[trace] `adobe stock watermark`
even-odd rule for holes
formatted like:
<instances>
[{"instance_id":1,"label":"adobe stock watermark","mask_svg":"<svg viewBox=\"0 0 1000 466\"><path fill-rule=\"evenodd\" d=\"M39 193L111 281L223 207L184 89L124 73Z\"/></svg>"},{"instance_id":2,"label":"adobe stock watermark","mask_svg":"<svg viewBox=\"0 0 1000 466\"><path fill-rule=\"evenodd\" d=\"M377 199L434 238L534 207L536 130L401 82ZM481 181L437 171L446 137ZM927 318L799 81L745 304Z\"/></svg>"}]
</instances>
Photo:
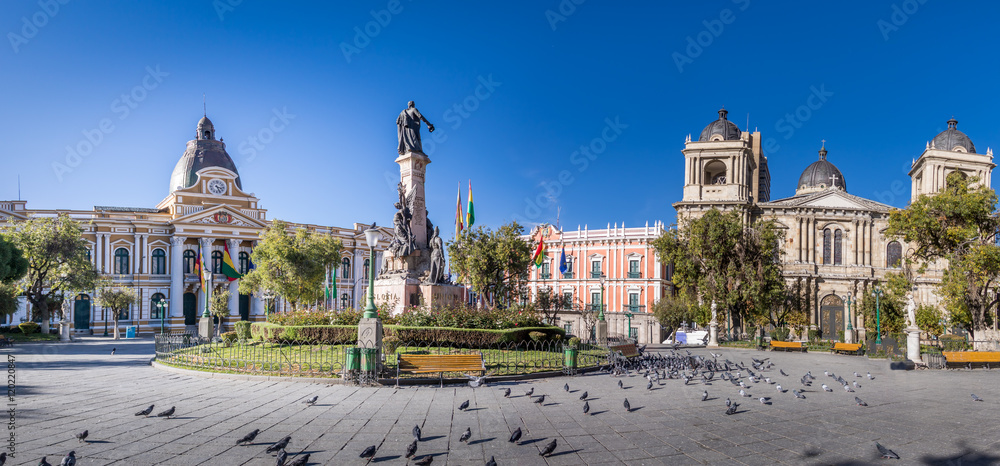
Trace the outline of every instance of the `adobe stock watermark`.
<instances>
[{"instance_id":1,"label":"adobe stock watermark","mask_svg":"<svg viewBox=\"0 0 1000 466\"><path fill-rule=\"evenodd\" d=\"M798 129L802 128L805 122L811 119L815 112L821 109L830 97L834 96L834 92L826 90L824 83L819 85L811 85L809 88L809 93L805 99L805 103L796 107L794 111L786 113L783 117L778 119L775 123L774 128L777 132L782 134L784 140L788 140L792 138ZM762 147L766 154L772 154L778 151L781 147L778 142L774 137L767 137L762 143Z\"/></svg>"},{"instance_id":2,"label":"adobe stock watermark","mask_svg":"<svg viewBox=\"0 0 1000 466\"><path fill-rule=\"evenodd\" d=\"M481 108L482 104L490 98L503 83L495 80L491 74L484 76L480 75L476 78L474 90L464 98L454 104L443 112L440 121L449 124L450 129L458 130L466 120L470 118L475 112ZM438 145L445 143L448 139L447 128L437 124L433 133L425 132L421 137L423 152L429 156L434 154ZM387 186L392 192L396 192L400 174L386 171L383 176Z\"/></svg>"},{"instance_id":3,"label":"adobe stock watermark","mask_svg":"<svg viewBox=\"0 0 1000 466\"><path fill-rule=\"evenodd\" d=\"M402 12L404 8L400 0L389 0L385 9L377 10L371 10L370 15L373 19L367 22L362 26L355 26L353 30L355 34L351 42L342 41L339 45L340 49L347 63L351 63L352 55L360 54L363 49L370 45L372 40L380 34L391 22L394 16Z\"/></svg>"},{"instance_id":4,"label":"adobe stock watermark","mask_svg":"<svg viewBox=\"0 0 1000 466\"><path fill-rule=\"evenodd\" d=\"M730 8L723 8L716 19L702 21L704 29L693 36L686 36L686 45L682 53L675 51L671 56L679 73L683 73L684 66L692 63L724 33L726 25L731 25L736 19L735 13ZM750 0L730 0L738 6L739 11L745 11L750 5Z\"/></svg>"},{"instance_id":5,"label":"adobe stock watermark","mask_svg":"<svg viewBox=\"0 0 1000 466\"><path fill-rule=\"evenodd\" d=\"M564 22L577 11L576 7L583 4L587 0L560 0L555 9L547 9L544 13L545 17L549 24L552 31L556 31L558 23Z\"/></svg>"},{"instance_id":6,"label":"adobe stock watermark","mask_svg":"<svg viewBox=\"0 0 1000 466\"><path fill-rule=\"evenodd\" d=\"M66 153L63 161L56 160L51 163L51 167L55 176L59 182L63 181L65 175L73 172L82 162L84 158L92 154L104 140L106 136L111 134L115 129L114 120L108 116L99 120L94 128L81 130L83 137L76 144L65 146ZM109 106L112 113L117 116L118 122L127 119L141 102L145 100L150 92L158 88L163 81L170 74L160 69L160 64L154 67L149 66L145 68L146 73L142 79L140 84L133 87L127 92L112 100Z\"/></svg>"},{"instance_id":7,"label":"adobe stock watermark","mask_svg":"<svg viewBox=\"0 0 1000 466\"><path fill-rule=\"evenodd\" d=\"M272 108L272 116L267 124L259 129L256 134L251 135L237 145L237 150L243 157L239 166L241 167L255 160L260 152L264 151L267 145L274 141L276 135L281 133L286 130L291 121L295 119L296 115L289 113L286 106L280 109L276 108Z\"/></svg>"},{"instance_id":8,"label":"adobe stock watermark","mask_svg":"<svg viewBox=\"0 0 1000 466\"><path fill-rule=\"evenodd\" d=\"M512 214L513 218L523 225L528 225L542 215L542 210L557 205L559 197L565 188L573 184L576 180L574 172L569 169L563 169L557 174L556 179L543 181L538 185L543 190L533 198L525 196L523 215ZM607 149L609 144L617 140L629 125L621 122L619 116L604 118L605 125L600 132L600 136L592 139L589 143L580 145L578 149L570 154L568 160L576 169L576 173L582 173L588 170Z\"/></svg>"},{"instance_id":9,"label":"adobe stock watermark","mask_svg":"<svg viewBox=\"0 0 1000 466\"><path fill-rule=\"evenodd\" d=\"M235 7L243 3L243 0L214 0L212 5L220 21L225 21L225 15L231 12L235 11Z\"/></svg>"},{"instance_id":10,"label":"adobe stock watermark","mask_svg":"<svg viewBox=\"0 0 1000 466\"><path fill-rule=\"evenodd\" d=\"M899 4L892 4L890 8L891 12L888 19L879 19L876 24L885 41L889 41L889 33L898 31L900 27L907 23L913 14L918 12L921 5L925 4L928 0L905 0Z\"/></svg>"},{"instance_id":11,"label":"adobe stock watermark","mask_svg":"<svg viewBox=\"0 0 1000 466\"><path fill-rule=\"evenodd\" d=\"M11 46L15 54L19 53L22 46L28 44L30 40L37 36L40 30L46 26L60 11L60 6L68 4L70 0L39 0L38 3L40 10L34 13L29 17L24 15L21 19L21 23L20 34L10 31L7 36Z\"/></svg>"}]
</instances>

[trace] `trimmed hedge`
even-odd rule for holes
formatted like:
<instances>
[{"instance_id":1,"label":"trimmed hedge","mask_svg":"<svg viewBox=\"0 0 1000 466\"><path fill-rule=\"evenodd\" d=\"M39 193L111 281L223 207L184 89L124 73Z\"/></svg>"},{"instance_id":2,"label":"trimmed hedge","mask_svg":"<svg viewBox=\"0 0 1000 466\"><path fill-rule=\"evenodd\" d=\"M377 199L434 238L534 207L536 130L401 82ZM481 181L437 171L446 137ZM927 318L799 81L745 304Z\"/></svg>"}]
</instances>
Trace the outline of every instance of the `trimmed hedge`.
<instances>
[{"instance_id":1,"label":"trimmed hedge","mask_svg":"<svg viewBox=\"0 0 1000 466\"><path fill-rule=\"evenodd\" d=\"M237 321L235 324L235 332L240 340L248 340L252 338L251 327L251 322L247 321Z\"/></svg>"},{"instance_id":2,"label":"trimmed hedge","mask_svg":"<svg viewBox=\"0 0 1000 466\"><path fill-rule=\"evenodd\" d=\"M40 324L30 321L28 322L24 322L17 325L23 334L40 333Z\"/></svg>"},{"instance_id":3,"label":"trimmed hedge","mask_svg":"<svg viewBox=\"0 0 1000 466\"><path fill-rule=\"evenodd\" d=\"M432 344L473 347L507 343L518 343L531 340L530 334L537 332L543 335L542 339L559 340L565 336L565 330L558 327L534 327L503 330L493 330L435 327L415 327L388 325L384 327L385 337L391 337L401 344ZM271 323L255 322L250 325L253 340L281 343L295 342L333 344L352 344L357 342L357 326L350 325L330 326L283 326Z\"/></svg>"}]
</instances>

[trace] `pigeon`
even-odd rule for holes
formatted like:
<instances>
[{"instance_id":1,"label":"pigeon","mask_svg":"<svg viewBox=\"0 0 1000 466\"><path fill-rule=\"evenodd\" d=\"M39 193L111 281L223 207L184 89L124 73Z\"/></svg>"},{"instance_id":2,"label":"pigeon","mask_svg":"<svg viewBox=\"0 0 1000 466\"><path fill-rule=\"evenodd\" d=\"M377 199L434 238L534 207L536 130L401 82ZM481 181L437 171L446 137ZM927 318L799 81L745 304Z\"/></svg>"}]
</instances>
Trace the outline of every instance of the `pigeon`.
<instances>
[{"instance_id":1,"label":"pigeon","mask_svg":"<svg viewBox=\"0 0 1000 466\"><path fill-rule=\"evenodd\" d=\"M650 379L647 384L647 390L652 390L653 387L653 383Z\"/></svg>"},{"instance_id":2,"label":"pigeon","mask_svg":"<svg viewBox=\"0 0 1000 466\"><path fill-rule=\"evenodd\" d=\"M360 454L359 458L373 458L376 452L376 448L375 445L372 445L368 447Z\"/></svg>"},{"instance_id":3,"label":"pigeon","mask_svg":"<svg viewBox=\"0 0 1000 466\"><path fill-rule=\"evenodd\" d=\"M288 465L290 466L304 466L308 463L310 455L311 454L307 453L306 454L298 457L293 461Z\"/></svg>"},{"instance_id":4,"label":"pigeon","mask_svg":"<svg viewBox=\"0 0 1000 466\"><path fill-rule=\"evenodd\" d=\"M276 458L276 466L283 466L288 457L287 452L283 449L278 452L278 454Z\"/></svg>"},{"instance_id":5,"label":"pigeon","mask_svg":"<svg viewBox=\"0 0 1000 466\"><path fill-rule=\"evenodd\" d=\"M172 407L164 411L157 414L156 416L159 417L164 417L168 418L168 419L174 415L175 411L175 407L173 405Z\"/></svg>"},{"instance_id":6,"label":"pigeon","mask_svg":"<svg viewBox=\"0 0 1000 466\"><path fill-rule=\"evenodd\" d=\"M860 384L858 384L855 380L853 383L854 388L859 388L861 387Z\"/></svg>"},{"instance_id":7,"label":"pigeon","mask_svg":"<svg viewBox=\"0 0 1000 466\"><path fill-rule=\"evenodd\" d=\"M421 458L415 461L413 464L419 466L426 466L431 464L433 460L433 456L431 455L426 455Z\"/></svg>"},{"instance_id":8,"label":"pigeon","mask_svg":"<svg viewBox=\"0 0 1000 466\"><path fill-rule=\"evenodd\" d=\"M544 403L545 397L547 395L542 394L533 402L539 404L540 404Z\"/></svg>"},{"instance_id":9,"label":"pigeon","mask_svg":"<svg viewBox=\"0 0 1000 466\"><path fill-rule=\"evenodd\" d=\"M740 396L743 397L747 397L749 396L742 388L739 392Z\"/></svg>"},{"instance_id":10,"label":"pigeon","mask_svg":"<svg viewBox=\"0 0 1000 466\"><path fill-rule=\"evenodd\" d=\"M852 393L855 392L854 390L850 388L850 386L845 384L843 387L844 388L846 392Z\"/></svg>"},{"instance_id":11,"label":"pigeon","mask_svg":"<svg viewBox=\"0 0 1000 466\"><path fill-rule=\"evenodd\" d=\"M983 399L979 398L977 395L973 394L971 394L973 401L983 401Z\"/></svg>"},{"instance_id":12,"label":"pigeon","mask_svg":"<svg viewBox=\"0 0 1000 466\"><path fill-rule=\"evenodd\" d=\"M855 403L856 402L858 406L862 406L867 407L868 405L867 403L863 401L858 397L856 395L855 399Z\"/></svg>"},{"instance_id":13,"label":"pigeon","mask_svg":"<svg viewBox=\"0 0 1000 466\"><path fill-rule=\"evenodd\" d=\"M761 404L767 404L767 397L760 397L759 400Z\"/></svg>"},{"instance_id":14,"label":"pigeon","mask_svg":"<svg viewBox=\"0 0 1000 466\"><path fill-rule=\"evenodd\" d=\"M784 393L784 391L779 383L776 387L777 391Z\"/></svg>"},{"instance_id":15,"label":"pigeon","mask_svg":"<svg viewBox=\"0 0 1000 466\"><path fill-rule=\"evenodd\" d=\"M783 370L779 369L779 373L783 376L788 376L788 374L786 374Z\"/></svg>"},{"instance_id":16,"label":"pigeon","mask_svg":"<svg viewBox=\"0 0 1000 466\"><path fill-rule=\"evenodd\" d=\"M824 375L828 376L832 376L831 375L828 371L824 371Z\"/></svg>"},{"instance_id":17,"label":"pigeon","mask_svg":"<svg viewBox=\"0 0 1000 466\"><path fill-rule=\"evenodd\" d=\"M255 429L247 434L236 442L237 445L242 444L248 444L254 440L261 430Z\"/></svg>"},{"instance_id":18,"label":"pigeon","mask_svg":"<svg viewBox=\"0 0 1000 466\"><path fill-rule=\"evenodd\" d=\"M0 452L0 466L3 466L7 458L6 452Z\"/></svg>"},{"instance_id":19,"label":"pigeon","mask_svg":"<svg viewBox=\"0 0 1000 466\"><path fill-rule=\"evenodd\" d=\"M862 377L861 376L858 372L853 372L853 375L858 378Z\"/></svg>"},{"instance_id":20,"label":"pigeon","mask_svg":"<svg viewBox=\"0 0 1000 466\"><path fill-rule=\"evenodd\" d=\"M833 391L830 387L825 384L822 384L821 387L824 391L831 392Z\"/></svg>"},{"instance_id":21,"label":"pigeon","mask_svg":"<svg viewBox=\"0 0 1000 466\"><path fill-rule=\"evenodd\" d=\"M111 351L111 355L115 355L116 351L116 348L113 348Z\"/></svg>"},{"instance_id":22,"label":"pigeon","mask_svg":"<svg viewBox=\"0 0 1000 466\"><path fill-rule=\"evenodd\" d=\"M419 441L420 439L421 441L421 430L419 426L420 425L415 425L413 429L412 428L412 433L415 439Z\"/></svg>"},{"instance_id":23,"label":"pigeon","mask_svg":"<svg viewBox=\"0 0 1000 466\"><path fill-rule=\"evenodd\" d=\"M524 395L529 397L533 395L534 391L534 387L533 387L525 393L526 394Z\"/></svg>"},{"instance_id":24,"label":"pigeon","mask_svg":"<svg viewBox=\"0 0 1000 466\"><path fill-rule=\"evenodd\" d=\"M75 451L71 451L61 460L60 466L75 466L76 462Z\"/></svg>"},{"instance_id":25,"label":"pigeon","mask_svg":"<svg viewBox=\"0 0 1000 466\"><path fill-rule=\"evenodd\" d=\"M471 430L472 429L467 427L466 431L463 432L460 437L459 441L462 442L466 442L470 439L472 434Z\"/></svg>"},{"instance_id":26,"label":"pigeon","mask_svg":"<svg viewBox=\"0 0 1000 466\"><path fill-rule=\"evenodd\" d=\"M411 458L411 457L416 454L418 441L415 438L407 447L405 453L405 457L407 458Z\"/></svg>"},{"instance_id":27,"label":"pigeon","mask_svg":"<svg viewBox=\"0 0 1000 466\"><path fill-rule=\"evenodd\" d=\"M622 380L618 380L618 387L621 388L619 389L624 388L623 385L623 384Z\"/></svg>"},{"instance_id":28,"label":"pigeon","mask_svg":"<svg viewBox=\"0 0 1000 466\"><path fill-rule=\"evenodd\" d=\"M726 415L730 415L735 414L737 410L739 405L738 403L735 403L730 406L727 409L725 413Z\"/></svg>"},{"instance_id":29,"label":"pigeon","mask_svg":"<svg viewBox=\"0 0 1000 466\"><path fill-rule=\"evenodd\" d=\"M889 449L876 442L875 444L880 454L883 459L901 459L896 453Z\"/></svg>"},{"instance_id":30,"label":"pigeon","mask_svg":"<svg viewBox=\"0 0 1000 466\"><path fill-rule=\"evenodd\" d=\"M703 391L703 394L701 399L702 401L706 401L708 399L708 395L709 396L707 391Z\"/></svg>"},{"instance_id":31,"label":"pigeon","mask_svg":"<svg viewBox=\"0 0 1000 466\"><path fill-rule=\"evenodd\" d=\"M867 372L867 378L870 380L874 380L874 376L871 375L870 372Z\"/></svg>"},{"instance_id":32,"label":"pigeon","mask_svg":"<svg viewBox=\"0 0 1000 466\"><path fill-rule=\"evenodd\" d=\"M497 466L497 464L494 457L492 455L490 459L485 465L486 466Z\"/></svg>"},{"instance_id":33,"label":"pigeon","mask_svg":"<svg viewBox=\"0 0 1000 466\"><path fill-rule=\"evenodd\" d=\"M469 400L466 400L460 404L458 408L458 409L463 411L467 409L469 406Z\"/></svg>"},{"instance_id":34,"label":"pigeon","mask_svg":"<svg viewBox=\"0 0 1000 466\"><path fill-rule=\"evenodd\" d=\"M589 402L585 401L585 403L583 407L583 412L584 414L588 414L590 410Z\"/></svg>"},{"instance_id":35,"label":"pigeon","mask_svg":"<svg viewBox=\"0 0 1000 466\"><path fill-rule=\"evenodd\" d=\"M38 466L52 466L49 462L48 464L46 457L44 457L39 461Z\"/></svg>"},{"instance_id":36,"label":"pigeon","mask_svg":"<svg viewBox=\"0 0 1000 466\"><path fill-rule=\"evenodd\" d=\"M765 383L770 384L772 384L772 382L770 378L769 377L765 377L764 379Z\"/></svg>"},{"instance_id":37,"label":"pigeon","mask_svg":"<svg viewBox=\"0 0 1000 466\"><path fill-rule=\"evenodd\" d=\"M482 376L467 376L469 379L468 385L472 388L477 388L485 384L486 375Z\"/></svg>"},{"instance_id":38,"label":"pigeon","mask_svg":"<svg viewBox=\"0 0 1000 466\"><path fill-rule=\"evenodd\" d=\"M135 416L148 416L152 411L154 407L154 405L150 405L149 407L145 409L135 413Z\"/></svg>"},{"instance_id":39,"label":"pigeon","mask_svg":"<svg viewBox=\"0 0 1000 466\"><path fill-rule=\"evenodd\" d=\"M78 440L80 444L81 443L85 441L89 434L89 430L85 430L81 432L75 435Z\"/></svg>"},{"instance_id":40,"label":"pigeon","mask_svg":"<svg viewBox=\"0 0 1000 466\"><path fill-rule=\"evenodd\" d=\"M630 412L631 410L630 404L626 397L626 399L624 401L623 405L626 410L626 412Z\"/></svg>"},{"instance_id":41,"label":"pigeon","mask_svg":"<svg viewBox=\"0 0 1000 466\"><path fill-rule=\"evenodd\" d=\"M305 404L310 405L314 405L318 399L318 396L314 396L302 402Z\"/></svg>"},{"instance_id":42,"label":"pigeon","mask_svg":"<svg viewBox=\"0 0 1000 466\"><path fill-rule=\"evenodd\" d=\"M564 384L564 391L569 392L570 390L568 383L566 384Z\"/></svg>"},{"instance_id":43,"label":"pigeon","mask_svg":"<svg viewBox=\"0 0 1000 466\"><path fill-rule=\"evenodd\" d=\"M584 391L582 395L581 395L579 399L582 400L586 401L588 397L588 392L586 391Z\"/></svg>"},{"instance_id":44,"label":"pigeon","mask_svg":"<svg viewBox=\"0 0 1000 466\"><path fill-rule=\"evenodd\" d=\"M286 436L277 442L266 449L266 453L275 453L285 449L291 440L291 436Z\"/></svg>"},{"instance_id":45,"label":"pigeon","mask_svg":"<svg viewBox=\"0 0 1000 466\"><path fill-rule=\"evenodd\" d=\"M793 389L792 391L795 396L800 399L805 399L805 396L801 394L802 393L797 390L795 390Z\"/></svg>"},{"instance_id":46,"label":"pigeon","mask_svg":"<svg viewBox=\"0 0 1000 466\"><path fill-rule=\"evenodd\" d=\"M520 439L522 435L522 431L520 427L513 432L509 438L509 443L515 443Z\"/></svg>"},{"instance_id":47,"label":"pigeon","mask_svg":"<svg viewBox=\"0 0 1000 466\"><path fill-rule=\"evenodd\" d=\"M730 399L727 396L726 402L726 406L729 407L730 407L732 403Z\"/></svg>"},{"instance_id":48,"label":"pigeon","mask_svg":"<svg viewBox=\"0 0 1000 466\"><path fill-rule=\"evenodd\" d=\"M544 457L549 455L554 451L557 446L557 441L558 440L554 439L549 443L541 450L539 454Z\"/></svg>"}]
</instances>

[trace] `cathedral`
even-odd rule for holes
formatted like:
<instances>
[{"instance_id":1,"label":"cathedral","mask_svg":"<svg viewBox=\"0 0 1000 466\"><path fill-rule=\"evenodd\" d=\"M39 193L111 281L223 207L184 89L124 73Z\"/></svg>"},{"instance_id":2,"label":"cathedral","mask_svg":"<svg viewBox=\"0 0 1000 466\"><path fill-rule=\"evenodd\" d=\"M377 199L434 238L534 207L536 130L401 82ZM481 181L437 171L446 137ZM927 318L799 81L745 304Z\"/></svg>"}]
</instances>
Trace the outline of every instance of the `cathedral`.
<instances>
[{"instance_id":1,"label":"cathedral","mask_svg":"<svg viewBox=\"0 0 1000 466\"><path fill-rule=\"evenodd\" d=\"M168 195L154 207L95 206L93 210L29 209L26 201L0 201L0 223L37 217L65 215L80 221L87 244L89 258L100 273L117 284L136 289L137 301L118 323L122 327L136 326L138 332L197 333L197 322L213 292L228 289L231 294L229 305L232 316L223 323L229 330L236 320L263 321L268 309L286 309L288 304L267 293L248 295L238 293L238 280L230 281L222 272L224 252L227 248L238 273L246 273L251 267L250 254L261 233L271 222L256 196L244 190L244 183L222 140L216 138L215 125L205 116L197 123L195 139L188 142L170 177ZM328 297L327 307L340 309L362 307L368 280L369 267L380 262L382 247L376 249L376 263L371 260L364 233L369 225L356 223L350 228L286 222L291 229L304 228L314 233L331 234L342 241L344 247L340 263L326 274L327 289L337 293ZM114 319L94 300L95 290L88 290L73 296L69 318L76 333L101 331ZM201 250L207 269L212 272L204 287L196 272L196 261ZM28 303L22 303L22 309L5 323L15 325L27 319ZM381 227L383 239L391 237L391 231Z\"/></svg>"},{"instance_id":2,"label":"cathedral","mask_svg":"<svg viewBox=\"0 0 1000 466\"><path fill-rule=\"evenodd\" d=\"M852 339L848 328L860 329L855 341L864 337L863 317L848 311L849 303L858 303L887 272L899 270L910 245L885 235L892 206L850 194L846 177L829 159L825 146L819 150L818 159L803 169L792 197L772 200L770 194L771 181L766 157L762 150L760 133L742 131L727 118L727 110L719 110L719 118L706 126L695 141L689 135L682 151L685 160L683 198L674 204L680 223L685 218L696 217L713 208L724 211L742 208L746 213L746 220L773 219L784 232L783 273L790 285L797 285L806 293L811 327L820 330L823 339L836 339L843 331L847 341ZM956 171L978 179L989 187L992 168L992 150L980 155L968 136L957 129L957 120L950 119L945 130L930 140L909 171L911 182L911 200L923 194L933 194L944 189L946 175ZM943 274L938 263L915 277L914 299L919 304L940 305L935 289Z\"/></svg>"}]
</instances>

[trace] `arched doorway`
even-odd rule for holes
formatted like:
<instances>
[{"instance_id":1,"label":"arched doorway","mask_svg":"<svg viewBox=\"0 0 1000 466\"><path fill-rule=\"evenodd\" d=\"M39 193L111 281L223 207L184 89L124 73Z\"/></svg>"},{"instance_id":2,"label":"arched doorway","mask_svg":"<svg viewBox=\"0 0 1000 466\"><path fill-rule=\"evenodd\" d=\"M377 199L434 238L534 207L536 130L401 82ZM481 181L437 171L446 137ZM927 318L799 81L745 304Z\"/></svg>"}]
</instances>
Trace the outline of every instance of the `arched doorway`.
<instances>
[{"instance_id":1,"label":"arched doorway","mask_svg":"<svg viewBox=\"0 0 1000 466\"><path fill-rule=\"evenodd\" d=\"M839 336L838 331L843 331L845 323L843 300L838 296L834 294L826 295L821 301L820 312L820 327L822 331L822 338L828 340L838 340Z\"/></svg>"},{"instance_id":2,"label":"arched doorway","mask_svg":"<svg viewBox=\"0 0 1000 466\"><path fill-rule=\"evenodd\" d=\"M81 294L76 297L74 304L74 328L77 330L90 330L91 300L87 294Z\"/></svg>"},{"instance_id":3,"label":"arched doorway","mask_svg":"<svg viewBox=\"0 0 1000 466\"><path fill-rule=\"evenodd\" d=\"M250 296L245 294L239 294L239 310L240 320L246 321L249 320L250 302Z\"/></svg>"},{"instance_id":4,"label":"arched doorway","mask_svg":"<svg viewBox=\"0 0 1000 466\"><path fill-rule=\"evenodd\" d=\"M197 325L197 298L195 294L189 292L183 294L183 312L185 320L185 325Z\"/></svg>"}]
</instances>

